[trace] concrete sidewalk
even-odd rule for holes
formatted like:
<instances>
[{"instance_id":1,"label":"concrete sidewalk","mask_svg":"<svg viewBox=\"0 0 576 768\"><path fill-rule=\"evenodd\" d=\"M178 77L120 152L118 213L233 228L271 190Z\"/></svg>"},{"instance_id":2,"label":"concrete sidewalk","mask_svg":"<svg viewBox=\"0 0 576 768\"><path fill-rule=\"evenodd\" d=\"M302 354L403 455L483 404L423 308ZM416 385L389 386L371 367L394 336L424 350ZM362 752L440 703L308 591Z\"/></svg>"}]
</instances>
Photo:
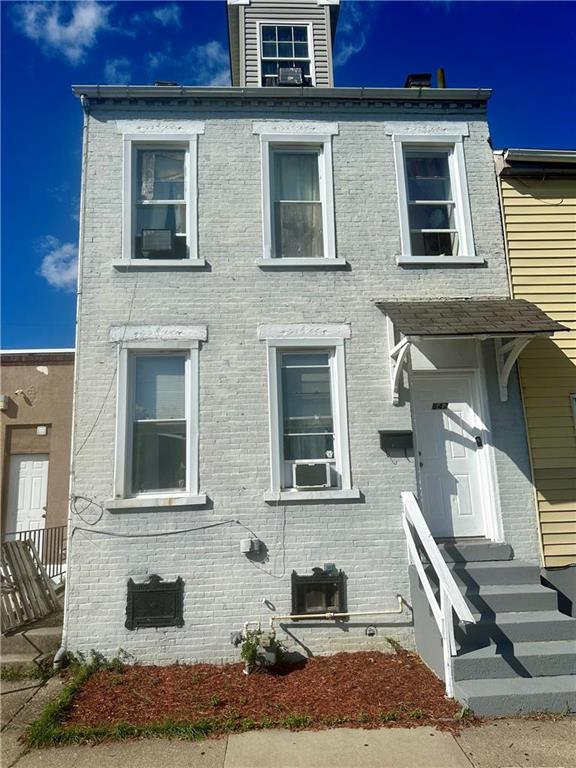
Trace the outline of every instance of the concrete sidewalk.
<instances>
[{"instance_id":1,"label":"concrete sidewalk","mask_svg":"<svg viewBox=\"0 0 576 768\"><path fill-rule=\"evenodd\" d=\"M334 768L576 768L576 718L546 721L512 719L488 721L482 726L465 728L458 737L426 727L409 729L385 728L376 730L342 729L296 732L281 730L258 731L199 742L153 739L117 742L92 746L75 746L27 751L18 739L29 723L36 718L47 702L56 696L61 685L59 680L53 679L43 686L27 683L2 683L2 768L165 768Z\"/></svg>"},{"instance_id":2,"label":"concrete sidewalk","mask_svg":"<svg viewBox=\"0 0 576 768\"><path fill-rule=\"evenodd\" d=\"M423 727L411 729L387 728L376 730L338 729L316 732L292 732L279 730L255 732L200 742L156 739L118 742L93 746L77 746L28 751L11 762L2 762L3 768L116 768L255 768L262 766L276 768L423 768L574 768L576 764L576 722L572 720L552 722L505 720L467 729L458 738Z\"/></svg>"}]
</instances>

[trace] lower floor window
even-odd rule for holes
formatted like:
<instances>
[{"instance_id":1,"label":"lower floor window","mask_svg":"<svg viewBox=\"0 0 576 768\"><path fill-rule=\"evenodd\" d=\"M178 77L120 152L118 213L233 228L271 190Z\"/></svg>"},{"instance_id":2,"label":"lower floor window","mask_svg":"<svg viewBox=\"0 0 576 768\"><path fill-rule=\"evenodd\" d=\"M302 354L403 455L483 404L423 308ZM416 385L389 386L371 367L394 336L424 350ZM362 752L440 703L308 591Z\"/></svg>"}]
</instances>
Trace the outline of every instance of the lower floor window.
<instances>
[{"instance_id":1,"label":"lower floor window","mask_svg":"<svg viewBox=\"0 0 576 768\"><path fill-rule=\"evenodd\" d=\"M339 571L332 567L317 568L312 568L312 575L300 575L292 571L292 615L298 615L329 613L346 613L346 605L345 575L343 571Z\"/></svg>"},{"instance_id":2,"label":"lower floor window","mask_svg":"<svg viewBox=\"0 0 576 768\"><path fill-rule=\"evenodd\" d=\"M330 345L322 346L322 339L294 337L290 347L284 339L268 338L268 346L271 440L271 492L292 491L320 492L330 490L350 490L351 486L345 388L344 338L330 338Z\"/></svg>"}]
</instances>

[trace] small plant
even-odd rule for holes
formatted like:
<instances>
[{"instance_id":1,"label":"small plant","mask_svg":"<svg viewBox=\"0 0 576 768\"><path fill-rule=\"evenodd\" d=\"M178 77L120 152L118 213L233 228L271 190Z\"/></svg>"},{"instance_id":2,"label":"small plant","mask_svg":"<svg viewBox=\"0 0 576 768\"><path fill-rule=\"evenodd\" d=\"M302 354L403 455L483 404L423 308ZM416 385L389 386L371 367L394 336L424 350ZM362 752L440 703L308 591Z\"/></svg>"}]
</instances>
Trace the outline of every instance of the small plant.
<instances>
[{"instance_id":1,"label":"small plant","mask_svg":"<svg viewBox=\"0 0 576 768\"><path fill-rule=\"evenodd\" d=\"M215 695L210 698L210 705L213 707L217 707L222 703L221 700L218 696Z\"/></svg>"},{"instance_id":2,"label":"small plant","mask_svg":"<svg viewBox=\"0 0 576 768\"><path fill-rule=\"evenodd\" d=\"M370 721L370 717L367 713L363 712L359 712L355 720L359 723L367 723Z\"/></svg>"},{"instance_id":3,"label":"small plant","mask_svg":"<svg viewBox=\"0 0 576 768\"><path fill-rule=\"evenodd\" d=\"M241 645L241 657L245 664L244 673L250 674L259 668L271 667L281 662L285 654L285 650L282 645L276 638L274 633L270 632L264 632L260 629L255 630L247 630Z\"/></svg>"},{"instance_id":4,"label":"small plant","mask_svg":"<svg viewBox=\"0 0 576 768\"><path fill-rule=\"evenodd\" d=\"M456 720L463 721L473 719L474 716L472 712L468 707L464 705L456 715L455 718Z\"/></svg>"},{"instance_id":5,"label":"small plant","mask_svg":"<svg viewBox=\"0 0 576 768\"><path fill-rule=\"evenodd\" d=\"M402 652L404 650L398 641L391 637L385 637L386 640L396 653Z\"/></svg>"},{"instance_id":6,"label":"small plant","mask_svg":"<svg viewBox=\"0 0 576 768\"><path fill-rule=\"evenodd\" d=\"M418 708L408 712L408 716L413 719L421 719L425 717L425 713L422 709Z\"/></svg>"},{"instance_id":7,"label":"small plant","mask_svg":"<svg viewBox=\"0 0 576 768\"><path fill-rule=\"evenodd\" d=\"M312 718L306 714L292 713L287 715L282 719L281 724L285 727L292 730L297 730L309 727L312 723Z\"/></svg>"},{"instance_id":8,"label":"small plant","mask_svg":"<svg viewBox=\"0 0 576 768\"><path fill-rule=\"evenodd\" d=\"M385 722L394 722L400 719L402 715L402 711L401 707L396 707L388 711L381 711L379 717L380 721Z\"/></svg>"}]
</instances>

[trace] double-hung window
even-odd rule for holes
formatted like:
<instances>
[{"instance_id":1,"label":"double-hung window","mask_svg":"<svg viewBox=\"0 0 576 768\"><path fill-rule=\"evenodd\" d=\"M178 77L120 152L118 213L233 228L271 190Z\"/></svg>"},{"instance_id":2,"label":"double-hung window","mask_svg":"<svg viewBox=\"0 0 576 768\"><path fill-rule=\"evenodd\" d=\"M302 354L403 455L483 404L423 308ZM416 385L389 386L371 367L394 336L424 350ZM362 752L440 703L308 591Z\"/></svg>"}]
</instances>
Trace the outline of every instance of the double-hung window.
<instances>
[{"instance_id":1,"label":"double-hung window","mask_svg":"<svg viewBox=\"0 0 576 768\"><path fill-rule=\"evenodd\" d=\"M131 489L133 493L184 491L188 486L188 463L187 459L188 433L186 398L186 376L187 356L183 354L153 354L135 354L131 356L130 376L131 412L130 417L131 437L130 441L131 455Z\"/></svg>"},{"instance_id":2,"label":"double-hung window","mask_svg":"<svg viewBox=\"0 0 576 768\"><path fill-rule=\"evenodd\" d=\"M205 326L160 327L154 329L161 340L149 338L150 330L147 325L112 329L116 336L110 340L120 342L118 366L115 490L115 498L106 504L109 509L194 505L205 504L205 496L199 493L198 459L199 383L198 367L200 341L207 339ZM184 346L178 336L187 338Z\"/></svg>"},{"instance_id":3,"label":"double-hung window","mask_svg":"<svg viewBox=\"0 0 576 768\"><path fill-rule=\"evenodd\" d=\"M205 263L198 258L197 215L197 135L203 131L203 124L192 121L181 121L190 133L127 133L123 135L124 157L122 258L114 263L114 268L127 270L144 268L197 268ZM135 121L123 121L130 124Z\"/></svg>"},{"instance_id":4,"label":"double-hung window","mask_svg":"<svg viewBox=\"0 0 576 768\"><path fill-rule=\"evenodd\" d=\"M332 155L332 135L339 133L335 123L313 123L295 126L289 121L279 123L271 122L254 123L254 132L260 134L262 171L263 231L264 255L260 266L340 266L346 262L336 257Z\"/></svg>"},{"instance_id":5,"label":"double-hung window","mask_svg":"<svg viewBox=\"0 0 576 768\"><path fill-rule=\"evenodd\" d=\"M262 23L260 27L260 52L261 86L276 86L278 82L278 72L280 68L301 68L304 84L313 85L310 25L292 25L288 24L278 25Z\"/></svg>"},{"instance_id":6,"label":"double-hung window","mask_svg":"<svg viewBox=\"0 0 576 768\"><path fill-rule=\"evenodd\" d=\"M399 262L440 263L474 262L478 260L474 251L468 194L461 136L453 142L429 137L394 138L400 209L402 252Z\"/></svg>"},{"instance_id":7,"label":"double-hung window","mask_svg":"<svg viewBox=\"0 0 576 768\"><path fill-rule=\"evenodd\" d=\"M324 258L323 200L321 195L322 147L307 147L297 148L279 145L271 147L271 195L273 203L273 231L274 251L276 258Z\"/></svg>"},{"instance_id":8,"label":"double-hung window","mask_svg":"<svg viewBox=\"0 0 576 768\"><path fill-rule=\"evenodd\" d=\"M187 220L188 156L187 148L177 146L135 146L135 157L136 163L134 205L134 233L133 258L162 259L182 259L188 257L187 232Z\"/></svg>"},{"instance_id":9,"label":"double-hung window","mask_svg":"<svg viewBox=\"0 0 576 768\"><path fill-rule=\"evenodd\" d=\"M292 326L261 326L259 338L267 340L270 407L271 445L271 490L265 495L268 501L307 499L337 497L358 498L358 492L351 487L345 379L344 339L349 333L349 326L326 326L327 334L333 333L332 337L322 332L305 337L309 328L302 327L303 337L288 339Z\"/></svg>"}]
</instances>

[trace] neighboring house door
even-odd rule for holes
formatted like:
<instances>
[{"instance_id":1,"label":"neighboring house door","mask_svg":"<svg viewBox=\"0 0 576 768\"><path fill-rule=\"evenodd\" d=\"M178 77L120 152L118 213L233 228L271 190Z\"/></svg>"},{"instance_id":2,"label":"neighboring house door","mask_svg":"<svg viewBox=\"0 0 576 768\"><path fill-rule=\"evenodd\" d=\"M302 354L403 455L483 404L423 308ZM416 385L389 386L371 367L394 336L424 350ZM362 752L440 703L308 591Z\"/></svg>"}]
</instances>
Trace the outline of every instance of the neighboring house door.
<instances>
[{"instance_id":1,"label":"neighboring house door","mask_svg":"<svg viewBox=\"0 0 576 768\"><path fill-rule=\"evenodd\" d=\"M468 537L485 535L480 455L482 450L481 431L478 427L478 406L475 395L474 376L472 372L429 372L412 374L411 380L415 434L416 460L418 472L420 503L432 534L436 537Z\"/></svg>"},{"instance_id":2,"label":"neighboring house door","mask_svg":"<svg viewBox=\"0 0 576 768\"><path fill-rule=\"evenodd\" d=\"M49 463L48 455L38 454L29 454L23 455L15 454L10 457L7 517L6 532L26 530L45 527L45 519L47 498L48 468Z\"/></svg>"}]
</instances>

